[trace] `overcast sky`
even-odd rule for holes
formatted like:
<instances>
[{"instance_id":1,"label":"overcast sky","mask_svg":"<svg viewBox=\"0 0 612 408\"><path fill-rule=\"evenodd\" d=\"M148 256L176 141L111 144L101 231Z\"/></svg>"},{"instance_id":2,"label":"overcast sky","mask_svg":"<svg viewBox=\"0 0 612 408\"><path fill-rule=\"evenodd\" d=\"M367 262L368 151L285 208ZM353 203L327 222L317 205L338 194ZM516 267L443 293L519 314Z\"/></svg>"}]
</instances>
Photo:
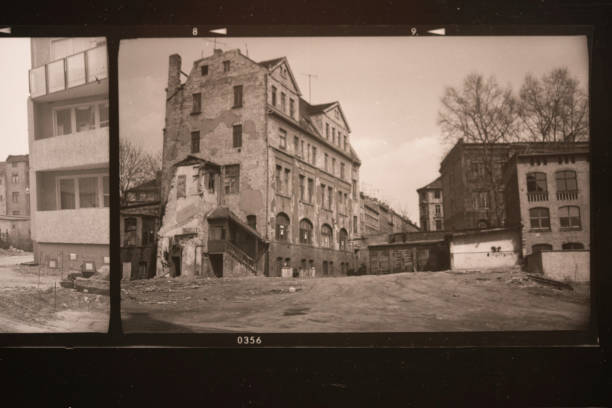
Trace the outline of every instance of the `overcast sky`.
<instances>
[{"instance_id":1,"label":"overcast sky","mask_svg":"<svg viewBox=\"0 0 612 408\"><path fill-rule=\"evenodd\" d=\"M286 55L304 98L308 101L308 74L316 75L311 84L313 104L339 100L351 128L351 141L362 162L360 175L362 189L387 201L397 210L406 210L413 221L418 223L418 205L416 189L438 178L439 163L445 151L440 140L440 130L436 123L441 97L446 86L460 87L465 76L473 72L496 76L499 83L518 90L527 72L539 76L557 67L566 67L586 90L588 79L588 61L585 37L345 37L318 38L303 37L299 38L220 38L217 47L225 50L239 48L256 62ZM129 138L150 151L161 150L168 63L168 55L179 52L183 62L183 71L189 72L194 60L212 54L213 39L143 39L122 41L119 54L120 137Z\"/></svg>"},{"instance_id":2,"label":"overcast sky","mask_svg":"<svg viewBox=\"0 0 612 408\"><path fill-rule=\"evenodd\" d=\"M23 38L0 38L0 55L2 56L0 64L0 161L4 161L8 155L28 154L27 111L27 99L29 95L28 74L30 67L30 40Z\"/></svg>"}]
</instances>

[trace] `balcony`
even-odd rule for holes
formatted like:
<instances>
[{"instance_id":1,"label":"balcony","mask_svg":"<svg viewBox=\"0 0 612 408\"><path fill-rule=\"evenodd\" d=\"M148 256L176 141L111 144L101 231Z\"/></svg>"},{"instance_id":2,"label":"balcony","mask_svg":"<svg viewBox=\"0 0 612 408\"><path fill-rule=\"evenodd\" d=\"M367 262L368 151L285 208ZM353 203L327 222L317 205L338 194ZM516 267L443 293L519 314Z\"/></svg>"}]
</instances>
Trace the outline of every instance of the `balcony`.
<instances>
[{"instance_id":1,"label":"balcony","mask_svg":"<svg viewBox=\"0 0 612 408\"><path fill-rule=\"evenodd\" d=\"M548 192L528 192L527 195L528 202L533 202L548 201Z\"/></svg>"},{"instance_id":2,"label":"balcony","mask_svg":"<svg viewBox=\"0 0 612 408\"><path fill-rule=\"evenodd\" d=\"M83 168L92 168L98 166L107 165L109 160L108 145L108 127L103 127L81 132L58 136L37 140L32 144L30 152L30 158L31 168L36 171L49 170ZM87 155L82 153L87 151Z\"/></svg>"},{"instance_id":3,"label":"balcony","mask_svg":"<svg viewBox=\"0 0 612 408\"><path fill-rule=\"evenodd\" d=\"M557 200L561 201L576 200L578 199L578 191L563 191L561 192L557 192Z\"/></svg>"},{"instance_id":4,"label":"balcony","mask_svg":"<svg viewBox=\"0 0 612 408\"><path fill-rule=\"evenodd\" d=\"M107 50L105 44L46 64L30 70L29 75L30 95L33 99L46 102L55 100L58 92L81 88L81 92L76 92L68 97L76 97L89 96L92 92L83 91L82 85L91 84L96 85L91 87L97 93L107 93Z\"/></svg>"}]
</instances>

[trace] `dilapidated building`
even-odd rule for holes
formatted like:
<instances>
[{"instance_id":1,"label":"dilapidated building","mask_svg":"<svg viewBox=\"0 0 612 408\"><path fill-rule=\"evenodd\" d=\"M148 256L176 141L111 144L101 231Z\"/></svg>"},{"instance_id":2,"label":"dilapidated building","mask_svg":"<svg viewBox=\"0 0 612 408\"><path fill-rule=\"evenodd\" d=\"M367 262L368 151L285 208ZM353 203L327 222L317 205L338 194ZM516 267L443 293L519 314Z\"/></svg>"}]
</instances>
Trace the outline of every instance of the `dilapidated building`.
<instances>
[{"instance_id":1,"label":"dilapidated building","mask_svg":"<svg viewBox=\"0 0 612 408\"><path fill-rule=\"evenodd\" d=\"M286 58L256 62L236 50L215 50L213 55L194 61L188 74L183 73L179 54L170 56L163 149L162 192L162 223L159 233L157 274L178 275L200 274L214 276L258 275L281 276L281 270L314 271L315 276L346 274L354 265L354 253L350 243L359 229L359 175L360 161L350 143L350 128L339 102L312 105L304 100Z\"/></svg>"}]
</instances>

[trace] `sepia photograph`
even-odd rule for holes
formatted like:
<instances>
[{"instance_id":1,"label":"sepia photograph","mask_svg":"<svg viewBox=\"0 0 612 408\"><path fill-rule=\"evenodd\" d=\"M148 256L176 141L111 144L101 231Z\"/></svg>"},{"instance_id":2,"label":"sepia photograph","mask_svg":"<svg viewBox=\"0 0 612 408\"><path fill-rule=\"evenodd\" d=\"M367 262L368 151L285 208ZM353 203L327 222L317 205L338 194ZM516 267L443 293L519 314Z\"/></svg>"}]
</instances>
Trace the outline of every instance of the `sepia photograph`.
<instances>
[{"instance_id":1,"label":"sepia photograph","mask_svg":"<svg viewBox=\"0 0 612 408\"><path fill-rule=\"evenodd\" d=\"M158 38L121 40L119 51L119 125L121 309L123 331L130 333L252 332L259 333L535 331L588 330L590 319L590 237L589 61L586 36L516 36L416 37L284 37ZM61 228L40 231L38 223L60 222L61 211L39 222L40 207L32 217L34 248L45 243L51 251L71 252L54 241ZM100 239L95 219L79 225L79 238ZM55 167L36 167L30 152L31 177L42 184ZM49 99L31 94L35 119L44 114ZM56 181L53 185L79 195L73 184ZM40 185L31 200L42 205ZM61 121L61 110L53 110L55 121ZM42 161L56 157L47 150Z\"/></svg>"},{"instance_id":2,"label":"sepia photograph","mask_svg":"<svg viewBox=\"0 0 612 408\"><path fill-rule=\"evenodd\" d=\"M47 38L0 38L0 49L5 57L0 68L1 108L0 133L0 236L0 333L107 332L110 312L109 289L110 263L109 243L110 203L109 174L109 92L106 41L104 37L73 38L69 37Z\"/></svg>"}]
</instances>

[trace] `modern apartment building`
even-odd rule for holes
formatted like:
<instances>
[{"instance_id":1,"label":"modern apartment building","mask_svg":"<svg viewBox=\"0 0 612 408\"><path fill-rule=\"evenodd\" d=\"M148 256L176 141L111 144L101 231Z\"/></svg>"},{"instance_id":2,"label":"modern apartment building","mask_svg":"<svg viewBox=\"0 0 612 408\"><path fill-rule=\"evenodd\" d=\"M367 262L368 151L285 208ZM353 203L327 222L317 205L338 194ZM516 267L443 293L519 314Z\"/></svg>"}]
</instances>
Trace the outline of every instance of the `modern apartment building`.
<instances>
[{"instance_id":1,"label":"modern apartment building","mask_svg":"<svg viewBox=\"0 0 612 408\"><path fill-rule=\"evenodd\" d=\"M72 268L98 268L109 263L109 206L110 196L108 170L109 166L108 133L109 120L107 58L105 38L32 38L31 43L31 56L32 68L29 73L30 95L28 102L30 174L31 226L36 262Z\"/></svg>"},{"instance_id":2,"label":"modern apartment building","mask_svg":"<svg viewBox=\"0 0 612 408\"><path fill-rule=\"evenodd\" d=\"M354 255L350 243L359 228L359 159L350 144L350 128L339 102L313 105L304 100L285 57L257 63L236 50L227 51L215 50L214 54L194 62L185 81L181 81L181 59L179 55L170 56L163 153L162 198L162 225L160 234L157 274L213 274L218 277L246 273L276 276L289 269L318 276L344 274L354 266Z\"/></svg>"}]
</instances>

